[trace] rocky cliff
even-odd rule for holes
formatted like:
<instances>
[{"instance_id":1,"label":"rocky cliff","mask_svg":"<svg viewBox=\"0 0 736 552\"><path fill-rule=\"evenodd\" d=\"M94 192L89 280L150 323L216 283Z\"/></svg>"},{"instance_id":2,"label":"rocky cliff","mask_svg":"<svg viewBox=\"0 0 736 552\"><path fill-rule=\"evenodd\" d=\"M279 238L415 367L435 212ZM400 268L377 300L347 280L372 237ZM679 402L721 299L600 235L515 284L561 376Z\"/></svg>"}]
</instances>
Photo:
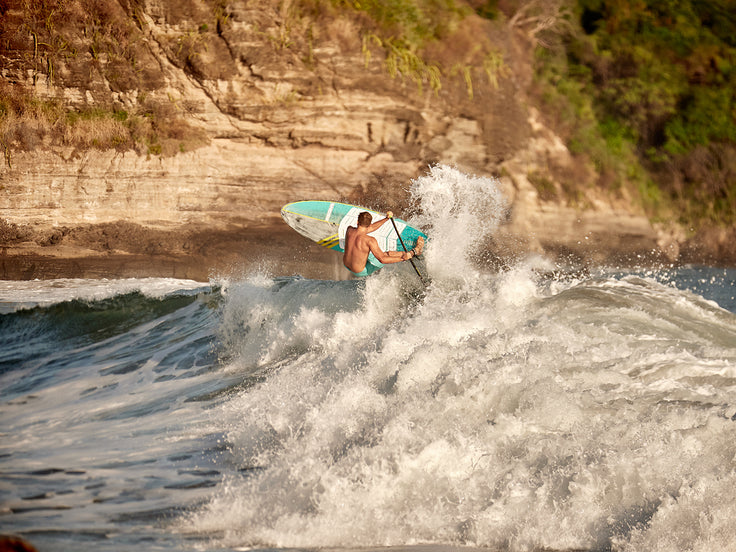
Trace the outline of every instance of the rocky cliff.
<instances>
[{"instance_id":1,"label":"rocky cliff","mask_svg":"<svg viewBox=\"0 0 736 552\"><path fill-rule=\"evenodd\" d=\"M295 16L290 2L225 2L157 0L138 2L77 2L59 8L43 49L42 30L26 3L11 4L3 10L2 77L14 87L33 91L34 96L83 112L95 108L128 115L156 106L170 115L157 125L182 125L182 133L170 132L156 144L106 147L38 131L35 141L5 133L6 162L0 171L0 247L0 276L7 278L157 275L197 278L260 266L273 272L334 278L342 275L334 254L318 249L284 227L279 216L280 205L298 199L342 199L400 211L407 206L408 184L432 163L452 164L471 174L496 176L510 204L507 220L490 246L500 259L535 251L578 265L608 262L676 261L683 258L684 235L655 228L631 199L595 189L593 170L570 154L529 98L532 50L524 35L503 23L468 16L450 40L465 41L469 52L474 37L485 37L503 56L502 68L493 80L475 79L471 96L463 79L447 79L436 93L406 76L390 76L380 49L369 56L355 20L337 13ZM547 192L562 189L560 178L581 180L581 192L573 203L567 195ZM301 262L308 250L315 261L308 267ZM201 138L194 146L184 138L193 133Z\"/></svg>"}]
</instances>

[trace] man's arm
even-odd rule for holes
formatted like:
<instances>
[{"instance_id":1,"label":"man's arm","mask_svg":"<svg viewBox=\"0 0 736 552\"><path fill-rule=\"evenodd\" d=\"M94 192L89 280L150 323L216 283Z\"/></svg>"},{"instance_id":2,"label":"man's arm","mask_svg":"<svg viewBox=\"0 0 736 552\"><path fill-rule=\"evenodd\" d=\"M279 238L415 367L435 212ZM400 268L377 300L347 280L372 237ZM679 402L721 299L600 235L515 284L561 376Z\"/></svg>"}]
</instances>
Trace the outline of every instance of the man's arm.
<instances>
[{"instance_id":1,"label":"man's arm","mask_svg":"<svg viewBox=\"0 0 736 552\"><path fill-rule=\"evenodd\" d=\"M371 224L368 228L368 234L377 230L384 224L389 221L389 217L385 218Z\"/></svg>"},{"instance_id":2,"label":"man's arm","mask_svg":"<svg viewBox=\"0 0 736 552\"><path fill-rule=\"evenodd\" d=\"M369 226L368 233L370 233L378 229L384 224L389 221L389 219L393 218L393 212L391 211L387 211L386 216L385 218L373 223Z\"/></svg>"},{"instance_id":3,"label":"man's arm","mask_svg":"<svg viewBox=\"0 0 736 552\"><path fill-rule=\"evenodd\" d=\"M413 257L412 252L385 252L381 250L376 239L372 237L368 236L369 242L368 241L370 252L383 264L389 264L401 262L409 259Z\"/></svg>"}]
</instances>

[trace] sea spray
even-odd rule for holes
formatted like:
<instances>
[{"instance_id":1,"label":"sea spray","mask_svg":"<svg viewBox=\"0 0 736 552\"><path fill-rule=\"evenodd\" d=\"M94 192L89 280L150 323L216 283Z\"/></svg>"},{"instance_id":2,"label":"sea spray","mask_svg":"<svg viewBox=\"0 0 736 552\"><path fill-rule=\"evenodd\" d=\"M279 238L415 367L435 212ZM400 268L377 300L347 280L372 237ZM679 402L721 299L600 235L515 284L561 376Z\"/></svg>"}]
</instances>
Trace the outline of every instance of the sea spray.
<instances>
[{"instance_id":1,"label":"sea spray","mask_svg":"<svg viewBox=\"0 0 736 552\"><path fill-rule=\"evenodd\" d=\"M671 513L674 499L691 488L716 488L716 481L731 477L736 435L732 415L734 352L721 344L722 335L736 336L734 316L696 297L642 277L604 278L555 285L555 292L534 279L534 272L519 269L465 286L460 293L433 286L419 304L410 305L411 316L401 317L385 292L393 281L374 278L363 288L356 288L360 305L374 305L364 311L351 302L313 332L310 349L297 357L284 360L260 385L232 398L218 416L226 426L233 457L240 461L241 477L229 478L207 506L190 520L200 532L223 535L222 545L296 547L362 546L369 547L427 543L469 544L515 550L626 547L627 541L646 542L646 526L655 518L693 517L693 512ZM709 526L718 526L732 507L722 497L710 506ZM520 290L534 289L522 303L500 298L506 292L518 297ZM716 341L700 331L701 324L712 324ZM689 540L713 542L713 536L702 534ZM733 532L717 539L733 542ZM361 333L348 330L358 323Z\"/></svg>"},{"instance_id":2,"label":"sea spray","mask_svg":"<svg viewBox=\"0 0 736 552\"><path fill-rule=\"evenodd\" d=\"M475 210L475 194L489 182L465 177L453 169L437 168L416 186L424 190L421 217L434 217L426 261L433 283L420 295L402 293L412 275L386 270L353 287L338 281L323 290L336 301L329 307L313 303L307 316L303 302L266 297L267 305L242 305L249 310L276 308L278 319L289 320L305 347L297 354L280 358L260 384L235 395L213 414L225 429L231 455L241 471L216 488L209 503L187 519L187 525L227 546L310 547L382 547L425 543L473 545L507 550L634 549L638 543L649 546L669 528L673 536L662 550L681 550L678 543L736 545L736 530L723 525L734 509L733 460L736 455L736 371L736 319L733 314L688 292L636 275L602 275L581 279L544 280L537 269L545 262L530 258L501 273L476 270L468 259L474 244L441 236L437 228L465 232L489 218L489 209ZM706 505L707 519L698 521L696 510ZM679 530L680 520L687 520L689 531Z\"/></svg>"},{"instance_id":3,"label":"sea spray","mask_svg":"<svg viewBox=\"0 0 736 552\"><path fill-rule=\"evenodd\" d=\"M706 551L735 549L734 506L736 502L736 305L732 286L736 270L695 267L666 271L594 271L589 274L560 275L539 258L527 258L500 271L485 268L465 241L444 241L431 234L428 257L459 259L461 271L430 270L431 283L424 288L406 263L384 269L367 279L335 282L257 274L205 290L188 287L162 299L136 293L145 283L112 283L105 297L37 307L29 313L17 311L32 300L36 287L12 298L0 319L7 345L0 380L2 433L0 464L3 476L1 532L21 533L40 548L119 552L261 547L340 548L428 545L473 545L498 550ZM475 215L463 184L429 180L427 187L455 186L457 200L446 196L450 229L488 219L487 208ZM29 321L46 349L24 347ZM106 321L104 336L95 324L78 325L90 312ZM80 281L73 297L88 297L98 285ZM60 329L76 325L78 339L70 340Z\"/></svg>"},{"instance_id":4,"label":"sea spray","mask_svg":"<svg viewBox=\"0 0 736 552\"><path fill-rule=\"evenodd\" d=\"M430 243L426 251L427 266L431 275L436 278L466 278L476 273L473 262L477 257L477 248L496 231L501 221L505 218L507 205L495 178L468 175L455 168L444 165L430 166L427 174L413 181L411 189L412 201L418 208L419 214L410 221L428 232Z\"/></svg>"}]
</instances>

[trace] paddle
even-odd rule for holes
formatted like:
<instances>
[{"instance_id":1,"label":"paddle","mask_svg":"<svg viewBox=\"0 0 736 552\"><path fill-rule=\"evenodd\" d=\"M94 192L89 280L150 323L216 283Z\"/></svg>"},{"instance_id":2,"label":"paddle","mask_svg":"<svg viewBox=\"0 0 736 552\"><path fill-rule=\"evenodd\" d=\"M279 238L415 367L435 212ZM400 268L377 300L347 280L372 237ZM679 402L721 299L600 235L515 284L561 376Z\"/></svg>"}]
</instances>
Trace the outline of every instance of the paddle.
<instances>
[{"instance_id":1,"label":"paddle","mask_svg":"<svg viewBox=\"0 0 736 552\"><path fill-rule=\"evenodd\" d=\"M387 215L389 219L390 219L394 229L403 248L406 253L408 250L406 247L399 231L392 216ZM412 256L409 261L417 274L421 282L426 286L426 283L424 279L414 263Z\"/></svg>"}]
</instances>

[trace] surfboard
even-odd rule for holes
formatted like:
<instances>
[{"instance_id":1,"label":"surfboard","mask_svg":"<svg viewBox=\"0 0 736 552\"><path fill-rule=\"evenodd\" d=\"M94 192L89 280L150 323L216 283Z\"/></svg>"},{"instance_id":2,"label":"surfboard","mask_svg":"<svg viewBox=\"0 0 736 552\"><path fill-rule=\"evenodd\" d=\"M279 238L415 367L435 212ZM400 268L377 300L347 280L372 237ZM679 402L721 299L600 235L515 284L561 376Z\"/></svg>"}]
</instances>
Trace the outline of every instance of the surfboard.
<instances>
[{"instance_id":1,"label":"surfboard","mask_svg":"<svg viewBox=\"0 0 736 552\"><path fill-rule=\"evenodd\" d=\"M348 227L357 225L358 215L364 211L371 213L373 223L385 219L385 214L368 208L344 203L325 201L310 200L290 203L282 207L281 216L288 225L300 234L322 246L340 253L344 252L345 236ZM374 236L383 251L404 251L393 224L387 223L369 235ZM406 248L411 251L420 236L427 240L427 235L400 218L393 218ZM371 253L366 268L369 275L384 266Z\"/></svg>"}]
</instances>

